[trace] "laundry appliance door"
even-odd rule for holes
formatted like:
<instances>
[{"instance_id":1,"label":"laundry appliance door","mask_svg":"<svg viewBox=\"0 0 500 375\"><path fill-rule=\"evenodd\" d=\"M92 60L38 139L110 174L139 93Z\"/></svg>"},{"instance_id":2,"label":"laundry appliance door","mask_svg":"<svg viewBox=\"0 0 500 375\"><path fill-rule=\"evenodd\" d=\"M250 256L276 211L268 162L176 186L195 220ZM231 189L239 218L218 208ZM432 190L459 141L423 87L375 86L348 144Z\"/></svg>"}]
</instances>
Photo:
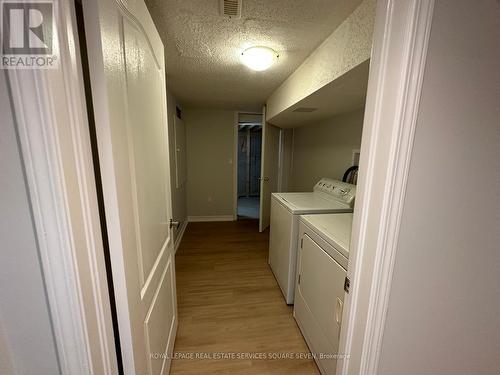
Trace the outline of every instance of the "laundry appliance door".
<instances>
[{"instance_id":1,"label":"laundry appliance door","mask_svg":"<svg viewBox=\"0 0 500 375\"><path fill-rule=\"evenodd\" d=\"M312 352L318 355L317 363L325 374L335 374L336 368L336 359L331 357L338 354L338 348L344 296L344 281L347 274L346 270L327 253L312 239L306 233L301 236L302 242L298 258L298 272L299 276L294 308L294 315ZM320 354L331 356L319 359Z\"/></svg>"}]
</instances>

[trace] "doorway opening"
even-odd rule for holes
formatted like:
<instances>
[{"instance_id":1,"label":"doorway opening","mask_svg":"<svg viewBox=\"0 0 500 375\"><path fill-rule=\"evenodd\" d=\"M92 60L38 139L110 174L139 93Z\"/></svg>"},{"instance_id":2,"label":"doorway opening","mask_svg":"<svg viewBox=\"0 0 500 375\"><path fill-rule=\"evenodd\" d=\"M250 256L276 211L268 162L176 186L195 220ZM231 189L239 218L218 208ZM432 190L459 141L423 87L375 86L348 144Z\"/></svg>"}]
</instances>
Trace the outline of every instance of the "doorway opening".
<instances>
[{"instance_id":1,"label":"doorway opening","mask_svg":"<svg viewBox=\"0 0 500 375\"><path fill-rule=\"evenodd\" d=\"M259 219L260 197L261 157L262 139L262 114L252 114L238 113L237 154L237 216L238 220L245 219Z\"/></svg>"}]
</instances>

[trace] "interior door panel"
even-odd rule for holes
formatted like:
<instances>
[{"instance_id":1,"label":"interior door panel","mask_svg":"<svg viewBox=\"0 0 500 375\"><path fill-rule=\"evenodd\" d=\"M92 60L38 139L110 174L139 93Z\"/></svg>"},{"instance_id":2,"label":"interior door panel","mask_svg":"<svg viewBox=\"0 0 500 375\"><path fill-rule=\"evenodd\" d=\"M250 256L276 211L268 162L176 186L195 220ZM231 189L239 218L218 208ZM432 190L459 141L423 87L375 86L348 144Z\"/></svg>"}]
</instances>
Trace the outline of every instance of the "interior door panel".
<instances>
[{"instance_id":1,"label":"interior door panel","mask_svg":"<svg viewBox=\"0 0 500 375\"><path fill-rule=\"evenodd\" d=\"M164 55L163 45L143 1L91 0L83 2L99 158L111 262L124 374L167 374L171 363L168 354L172 353L177 324L175 273L172 232L169 223L172 218L170 184Z\"/></svg>"}]
</instances>

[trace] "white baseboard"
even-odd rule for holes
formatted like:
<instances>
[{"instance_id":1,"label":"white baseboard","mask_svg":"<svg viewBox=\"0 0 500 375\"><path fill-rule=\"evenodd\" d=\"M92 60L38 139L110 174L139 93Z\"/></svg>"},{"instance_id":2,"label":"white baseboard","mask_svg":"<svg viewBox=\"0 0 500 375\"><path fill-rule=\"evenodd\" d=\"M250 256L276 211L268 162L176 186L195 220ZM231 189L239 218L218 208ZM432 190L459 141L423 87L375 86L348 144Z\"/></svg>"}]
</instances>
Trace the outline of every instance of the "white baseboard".
<instances>
[{"instance_id":1,"label":"white baseboard","mask_svg":"<svg viewBox=\"0 0 500 375\"><path fill-rule=\"evenodd\" d=\"M188 216L188 222L208 222L227 221L233 221L235 220L233 215L216 215L212 216Z\"/></svg>"},{"instance_id":2,"label":"white baseboard","mask_svg":"<svg viewBox=\"0 0 500 375\"><path fill-rule=\"evenodd\" d=\"M188 223L188 221L186 220L184 221L183 221L178 232L174 245L174 254L176 253L178 248L180 244L186 228Z\"/></svg>"}]
</instances>

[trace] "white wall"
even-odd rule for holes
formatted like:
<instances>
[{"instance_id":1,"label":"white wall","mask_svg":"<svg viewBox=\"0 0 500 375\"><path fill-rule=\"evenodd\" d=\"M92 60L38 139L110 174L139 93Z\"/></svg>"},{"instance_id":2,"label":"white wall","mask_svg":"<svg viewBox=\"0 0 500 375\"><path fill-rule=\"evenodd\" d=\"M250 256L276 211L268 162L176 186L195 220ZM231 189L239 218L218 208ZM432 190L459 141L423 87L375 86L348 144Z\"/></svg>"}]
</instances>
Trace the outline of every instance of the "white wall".
<instances>
[{"instance_id":1,"label":"white wall","mask_svg":"<svg viewBox=\"0 0 500 375\"><path fill-rule=\"evenodd\" d=\"M496 1L441 0L436 1L412 158L384 337L382 354L378 373L383 375L462 374L488 375L498 374L500 366L500 164L500 3Z\"/></svg>"},{"instance_id":2,"label":"white wall","mask_svg":"<svg viewBox=\"0 0 500 375\"><path fill-rule=\"evenodd\" d=\"M352 166L352 151L360 148L363 123L364 110L360 109L354 112L342 114L319 122L314 124L310 124L294 129L293 138L293 156L291 172L291 181L288 187L290 191L311 191L316 182L323 177L329 177L341 180L346 169Z\"/></svg>"},{"instance_id":3,"label":"white wall","mask_svg":"<svg viewBox=\"0 0 500 375\"><path fill-rule=\"evenodd\" d=\"M170 173L171 183L172 207L173 221L179 221L182 225L187 219L187 188L186 183L178 188L176 186L176 162L175 133L174 127L176 114L176 106L182 109L181 105L171 93L167 91L168 126L169 144ZM179 229L174 229L173 236L175 242L179 234L180 226Z\"/></svg>"},{"instance_id":4,"label":"white wall","mask_svg":"<svg viewBox=\"0 0 500 375\"><path fill-rule=\"evenodd\" d=\"M267 119L272 122L273 117L291 106L370 58L372 45L372 39L376 4L376 0L364 0L344 22L291 74L272 94L267 100Z\"/></svg>"},{"instance_id":5,"label":"white wall","mask_svg":"<svg viewBox=\"0 0 500 375\"><path fill-rule=\"evenodd\" d=\"M183 112L183 116L186 127L187 139L187 208L189 217L222 216L233 215L233 166L235 111L229 110L186 107Z\"/></svg>"},{"instance_id":6,"label":"white wall","mask_svg":"<svg viewBox=\"0 0 500 375\"><path fill-rule=\"evenodd\" d=\"M0 131L0 237L1 241L0 258L0 371L1 375L14 374L32 375L47 374L60 374L46 295L29 200L23 172L23 166L21 158L5 80L4 72L0 72L0 112L2 117Z\"/></svg>"}]
</instances>

